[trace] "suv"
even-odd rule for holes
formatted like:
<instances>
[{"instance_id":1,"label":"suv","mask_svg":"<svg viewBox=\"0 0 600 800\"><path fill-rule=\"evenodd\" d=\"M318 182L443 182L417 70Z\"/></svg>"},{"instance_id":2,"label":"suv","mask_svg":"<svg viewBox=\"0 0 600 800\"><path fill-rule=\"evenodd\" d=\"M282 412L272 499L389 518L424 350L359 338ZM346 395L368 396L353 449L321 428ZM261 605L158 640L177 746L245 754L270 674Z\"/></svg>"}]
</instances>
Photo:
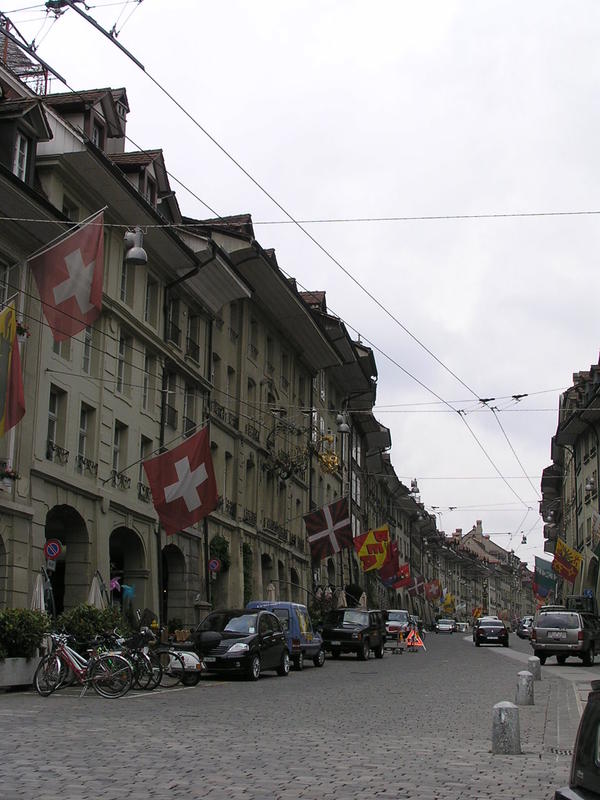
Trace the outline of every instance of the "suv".
<instances>
[{"instance_id":1,"label":"suv","mask_svg":"<svg viewBox=\"0 0 600 800\"><path fill-rule=\"evenodd\" d=\"M558 664L564 664L568 656L575 656L583 660L584 665L589 666L593 664L596 651L600 652L600 626L598 618L590 614L566 610L541 612L533 624L530 642L534 650L534 655L540 659L540 663L544 664L548 656L556 656Z\"/></svg>"},{"instance_id":2,"label":"suv","mask_svg":"<svg viewBox=\"0 0 600 800\"><path fill-rule=\"evenodd\" d=\"M591 691L578 728L571 768L569 786L556 791L554 800L589 800L600 796L600 680L591 681Z\"/></svg>"},{"instance_id":3,"label":"suv","mask_svg":"<svg viewBox=\"0 0 600 800\"><path fill-rule=\"evenodd\" d=\"M386 632L383 612L379 610L366 610L359 608L339 608L331 611L325 619L323 626L323 647L332 654L333 658L339 658L341 653L356 653L359 659L364 660L368 659L372 649L378 659L383 657Z\"/></svg>"}]
</instances>

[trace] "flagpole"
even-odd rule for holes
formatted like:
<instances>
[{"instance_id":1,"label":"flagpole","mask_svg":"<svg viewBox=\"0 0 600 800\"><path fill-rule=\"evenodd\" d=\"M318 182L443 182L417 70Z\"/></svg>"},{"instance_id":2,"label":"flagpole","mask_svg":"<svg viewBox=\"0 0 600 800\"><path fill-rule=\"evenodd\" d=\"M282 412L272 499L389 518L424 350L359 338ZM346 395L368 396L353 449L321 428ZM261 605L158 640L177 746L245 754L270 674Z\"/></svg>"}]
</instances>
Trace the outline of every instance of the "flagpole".
<instances>
[{"instance_id":1,"label":"flagpole","mask_svg":"<svg viewBox=\"0 0 600 800\"><path fill-rule=\"evenodd\" d=\"M95 212L66 231L62 231L58 236L43 245L35 251L28 255L26 259L28 261L33 258L44 254L62 241L77 232L77 230L87 224L96 217L108 208L106 204L103 208Z\"/></svg>"}]
</instances>

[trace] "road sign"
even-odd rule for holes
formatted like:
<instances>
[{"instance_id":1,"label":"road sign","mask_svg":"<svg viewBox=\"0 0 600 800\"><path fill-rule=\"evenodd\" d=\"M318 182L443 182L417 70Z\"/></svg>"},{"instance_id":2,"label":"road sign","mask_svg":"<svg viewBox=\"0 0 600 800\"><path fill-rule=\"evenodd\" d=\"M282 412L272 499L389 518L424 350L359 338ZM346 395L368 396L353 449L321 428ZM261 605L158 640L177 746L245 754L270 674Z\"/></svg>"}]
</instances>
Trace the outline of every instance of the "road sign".
<instances>
[{"instance_id":1,"label":"road sign","mask_svg":"<svg viewBox=\"0 0 600 800\"><path fill-rule=\"evenodd\" d=\"M52 560L58 558L62 551L62 546L60 541L56 539L47 540L44 546L44 553L47 559Z\"/></svg>"},{"instance_id":2,"label":"road sign","mask_svg":"<svg viewBox=\"0 0 600 800\"><path fill-rule=\"evenodd\" d=\"M219 558L212 558L208 563L208 567L209 571L215 573L220 571L222 564Z\"/></svg>"}]
</instances>

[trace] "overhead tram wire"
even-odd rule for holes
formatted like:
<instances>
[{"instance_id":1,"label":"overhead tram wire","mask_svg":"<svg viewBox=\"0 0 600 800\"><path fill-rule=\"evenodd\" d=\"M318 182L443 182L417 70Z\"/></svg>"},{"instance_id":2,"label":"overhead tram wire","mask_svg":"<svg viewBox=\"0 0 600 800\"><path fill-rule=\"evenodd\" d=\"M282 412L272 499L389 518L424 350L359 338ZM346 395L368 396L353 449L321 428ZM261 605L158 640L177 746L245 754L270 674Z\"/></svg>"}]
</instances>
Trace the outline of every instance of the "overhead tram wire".
<instances>
[{"instance_id":1,"label":"overhead tram wire","mask_svg":"<svg viewBox=\"0 0 600 800\"><path fill-rule=\"evenodd\" d=\"M200 124L153 76L149 74L141 63L94 20L75 6L71 0L61 0L64 4L69 6L90 23L114 44L144 72L148 75L150 79L221 151L267 196L290 218L305 234L320 249L346 274L388 315L419 344L445 369L472 394L477 398L477 393L469 387L457 376L421 342L390 312L330 253L295 220L291 214L256 181L218 142ZM397 362L378 348L376 349L404 372L461 417L463 423L491 465L517 499L525 506L527 505L504 477L479 439L461 414L454 409L436 393L405 369ZM72 91L77 94L62 77L52 70L49 70ZM39 58L33 53L34 57Z\"/></svg>"},{"instance_id":2,"label":"overhead tram wire","mask_svg":"<svg viewBox=\"0 0 600 800\"><path fill-rule=\"evenodd\" d=\"M156 87L178 107L181 111L252 183L280 209L284 215L304 233L313 243L320 250L388 316L447 372L475 397L482 397L469 386L447 365L440 359L417 337L325 247L257 180L166 88L150 73L146 69L137 58L124 47L89 15L76 6L73 0L63 0L64 4L68 6L81 16L122 51L138 68L142 70ZM469 429L473 437L496 470L498 469L487 453L474 433L463 418L463 422ZM519 466L523 466L518 459ZM515 495L514 489L510 487Z\"/></svg>"}]
</instances>

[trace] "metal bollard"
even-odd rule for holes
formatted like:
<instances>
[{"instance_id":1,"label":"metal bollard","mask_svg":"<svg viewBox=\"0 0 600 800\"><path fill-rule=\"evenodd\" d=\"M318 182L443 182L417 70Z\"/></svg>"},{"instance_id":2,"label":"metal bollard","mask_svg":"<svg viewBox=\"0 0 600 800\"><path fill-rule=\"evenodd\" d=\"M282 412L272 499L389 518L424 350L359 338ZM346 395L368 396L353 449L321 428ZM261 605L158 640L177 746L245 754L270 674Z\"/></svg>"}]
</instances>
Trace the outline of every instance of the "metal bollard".
<instances>
[{"instance_id":1,"label":"metal bollard","mask_svg":"<svg viewBox=\"0 0 600 800\"><path fill-rule=\"evenodd\" d=\"M521 754L520 739L519 708L509 701L502 701L494 705L493 709L492 732L492 753L512 755Z\"/></svg>"},{"instance_id":2,"label":"metal bollard","mask_svg":"<svg viewBox=\"0 0 600 800\"><path fill-rule=\"evenodd\" d=\"M534 705L534 679L532 673L527 670L518 672L518 678L516 695L516 699L515 701L517 705Z\"/></svg>"},{"instance_id":3,"label":"metal bollard","mask_svg":"<svg viewBox=\"0 0 600 800\"><path fill-rule=\"evenodd\" d=\"M542 679L541 672L541 667L540 660L537 656L532 656L528 658L528 665L527 670L533 675L534 681L539 681Z\"/></svg>"}]
</instances>

